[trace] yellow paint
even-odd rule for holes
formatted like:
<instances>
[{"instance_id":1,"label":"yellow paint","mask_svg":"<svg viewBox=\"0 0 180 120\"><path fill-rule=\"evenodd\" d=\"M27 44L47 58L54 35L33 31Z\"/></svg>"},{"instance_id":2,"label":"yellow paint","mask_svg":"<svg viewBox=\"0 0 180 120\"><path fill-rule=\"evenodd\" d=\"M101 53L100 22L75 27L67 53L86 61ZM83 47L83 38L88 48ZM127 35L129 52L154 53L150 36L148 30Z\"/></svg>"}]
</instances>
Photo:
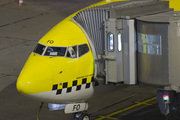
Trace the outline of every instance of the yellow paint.
<instances>
[{"instance_id":1,"label":"yellow paint","mask_svg":"<svg viewBox=\"0 0 180 120\"><path fill-rule=\"evenodd\" d=\"M142 35L143 45L143 53L147 53L147 49L146 40L145 34L140 34ZM144 43L145 43L145 44L144 45Z\"/></svg>"},{"instance_id":2,"label":"yellow paint","mask_svg":"<svg viewBox=\"0 0 180 120\"><path fill-rule=\"evenodd\" d=\"M169 2L169 7L174 9L174 11L180 11L180 0L161 0L164 1L169 1L170 3Z\"/></svg>"},{"instance_id":3,"label":"yellow paint","mask_svg":"<svg viewBox=\"0 0 180 120\"><path fill-rule=\"evenodd\" d=\"M148 106L153 106L157 107L157 105L149 104L151 103L141 102L136 102L138 101L134 102L138 104L140 103Z\"/></svg>"},{"instance_id":4,"label":"yellow paint","mask_svg":"<svg viewBox=\"0 0 180 120\"><path fill-rule=\"evenodd\" d=\"M93 65L94 66L93 56L91 51L90 50L87 54L77 59L68 58L64 57L58 57L42 56L32 53L26 63L18 79L17 84L18 91L23 94L31 94L52 91L52 87L54 84L58 84L62 83L62 85L58 85L58 89L62 89L62 88L63 83L68 82L68 87L72 87L72 81L77 80L78 80L78 84L76 85L81 85L82 83L82 79L76 79L77 77L87 75L92 75L94 71ZM87 79L87 83L91 83L91 77L93 76L88 76ZM63 73L59 74L61 70L62 72ZM20 92L22 91L21 88L25 92ZM23 83L24 87L22 85Z\"/></svg>"},{"instance_id":5,"label":"yellow paint","mask_svg":"<svg viewBox=\"0 0 180 120\"><path fill-rule=\"evenodd\" d=\"M103 0L99 2L84 8L76 12L69 16L69 17L73 17L74 16L79 12L85 9L94 7L103 5L115 2L124 1L131 1L129 0L111 0L109 1Z\"/></svg>"},{"instance_id":6,"label":"yellow paint","mask_svg":"<svg viewBox=\"0 0 180 120\"><path fill-rule=\"evenodd\" d=\"M105 119L116 120L122 120L120 119L114 118L112 117L104 116L100 116L101 119ZM96 120L97 120L97 119L96 118Z\"/></svg>"},{"instance_id":7,"label":"yellow paint","mask_svg":"<svg viewBox=\"0 0 180 120\"><path fill-rule=\"evenodd\" d=\"M41 43L45 45L52 46L72 46L80 44L87 43L87 39L86 37L80 28L74 23L69 19L70 20L66 19L62 21L53 28L44 36L40 39L39 43ZM54 42L52 44L47 41L50 40L54 40Z\"/></svg>"},{"instance_id":8,"label":"yellow paint","mask_svg":"<svg viewBox=\"0 0 180 120\"><path fill-rule=\"evenodd\" d=\"M101 117L95 120L102 120L106 118L111 117L118 114L126 111L134 108L144 104L148 104L148 102L150 102L156 99L156 97L152 97L154 98L151 98L147 100L140 102L135 102L137 103L133 105L120 110L109 114L105 116L99 116ZM149 103L149 105L150 105L150 104Z\"/></svg>"}]
</instances>

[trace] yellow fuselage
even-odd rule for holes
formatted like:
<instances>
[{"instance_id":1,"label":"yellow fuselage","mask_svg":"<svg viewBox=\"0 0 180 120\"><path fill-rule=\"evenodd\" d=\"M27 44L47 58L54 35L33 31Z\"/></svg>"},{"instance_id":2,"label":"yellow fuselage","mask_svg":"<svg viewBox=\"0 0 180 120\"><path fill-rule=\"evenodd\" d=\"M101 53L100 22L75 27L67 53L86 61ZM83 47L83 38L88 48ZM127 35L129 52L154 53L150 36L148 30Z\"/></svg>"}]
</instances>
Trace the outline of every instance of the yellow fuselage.
<instances>
[{"instance_id":1,"label":"yellow fuselage","mask_svg":"<svg viewBox=\"0 0 180 120\"><path fill-rule=\"evenodd\" d=\"M81 56L77 53L77 57L75 58L67 57L67 49L66 50L66 55L62 56L47 56L42 54L38 54L33 52L28 59L18 79L17 84L17 88L20 93L33 97L42 101L53 102L57 103L62 102L67 102L78 101L89 98L93 93L93 88L92 84L94 71L94 61L92 53L86 37L79 27L75 24L69 19L66 19L60 23L56 26L42 38L38 43L47 47L63 47L67 48L75 45L79 49L81 44L87 44L89 48L88 52ZM82 88L76 88L80 86ZM74 86L73 84L74 81Z\"/></svg>"}]
</instances>

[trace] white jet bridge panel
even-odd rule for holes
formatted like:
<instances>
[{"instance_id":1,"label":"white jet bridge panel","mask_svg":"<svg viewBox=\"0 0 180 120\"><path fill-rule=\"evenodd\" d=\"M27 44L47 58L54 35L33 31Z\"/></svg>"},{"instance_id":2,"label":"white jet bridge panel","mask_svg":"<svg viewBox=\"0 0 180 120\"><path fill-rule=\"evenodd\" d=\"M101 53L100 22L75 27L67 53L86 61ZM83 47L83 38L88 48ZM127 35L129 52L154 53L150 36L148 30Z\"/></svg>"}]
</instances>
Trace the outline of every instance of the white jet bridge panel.
<instances>
[{"instance_id":1,"label":"white jet bridge panel","mask_svg":"<svg viewBox=\"0 0 180 120\"><path fill-rule=\"evenodd\" d=\"M105 22L105 54L104 59L105 59L106 77L106 84L108 84L108 82L116 83L123 82L123 68L122 45L122 20L111 19L107 19Z\"/></svg>"}]
</instances>

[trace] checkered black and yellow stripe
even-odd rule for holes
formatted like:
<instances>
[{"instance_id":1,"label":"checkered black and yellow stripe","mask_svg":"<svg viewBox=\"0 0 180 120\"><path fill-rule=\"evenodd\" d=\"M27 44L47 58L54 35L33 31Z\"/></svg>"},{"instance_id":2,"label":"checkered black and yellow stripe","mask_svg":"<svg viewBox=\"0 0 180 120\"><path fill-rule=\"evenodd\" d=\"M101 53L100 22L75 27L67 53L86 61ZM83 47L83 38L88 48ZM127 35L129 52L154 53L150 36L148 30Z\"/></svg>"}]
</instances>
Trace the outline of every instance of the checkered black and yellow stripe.
<instances>
[{"instance_id":1,"label":"checkered black and yellow stripe","mask_svg":"<svg viewBox=\"0 0 180 120\"><path fill-rule=\"evenodd\" d=\"M88 84L87 79L88 78L85 78L81 79L81 84L80 85L76 84L78 83L78 80L76 80L72 81L72 87L68 87L68 82L66 82L62 84L62 88L60 89L58 89L59 84L54 84L52 88L52 91L56 91L56 95L58 95L62 94L62 90L66 90L66 93L68 93L72 92L72 88L75 87L77 88L74 90L78 91L81 90L83 85L85 85L85 89L87 89L91 87L91 83L93 85L95 85L95 82L94 77L91 77L91 80Z\"/></svg>"}]
</instances>

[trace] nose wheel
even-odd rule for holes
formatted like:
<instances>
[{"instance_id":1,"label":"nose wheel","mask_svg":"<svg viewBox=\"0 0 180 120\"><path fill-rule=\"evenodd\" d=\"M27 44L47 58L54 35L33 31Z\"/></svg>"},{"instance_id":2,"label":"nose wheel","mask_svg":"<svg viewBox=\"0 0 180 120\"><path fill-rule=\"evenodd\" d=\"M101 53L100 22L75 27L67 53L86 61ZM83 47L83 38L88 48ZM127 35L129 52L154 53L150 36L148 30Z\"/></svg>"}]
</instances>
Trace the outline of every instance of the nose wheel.
<instances>
[{"instance_id":1,"label":"nose wheel","mask_svg":"<svg viewBox=\"0 0 180 120\"><path fill-rule=\"evenodd\" d=\"M90 120L90 118L89 114L85 113L73 113L71 117L71 120Z\"/></svg>"}]
</instances>

